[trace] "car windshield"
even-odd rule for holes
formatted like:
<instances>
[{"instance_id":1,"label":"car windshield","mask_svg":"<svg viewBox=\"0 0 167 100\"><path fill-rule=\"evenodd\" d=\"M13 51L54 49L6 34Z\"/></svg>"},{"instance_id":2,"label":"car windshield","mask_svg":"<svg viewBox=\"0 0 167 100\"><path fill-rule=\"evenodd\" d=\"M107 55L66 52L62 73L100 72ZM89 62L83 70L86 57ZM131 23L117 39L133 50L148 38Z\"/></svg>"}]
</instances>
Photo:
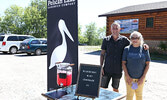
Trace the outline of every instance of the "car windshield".
<instances>
[{"instance_id":1,"label":"car windshield","mask_svg":"<svg viewBox=\"0 0 167 100\"><path fill-rule=\"evenodd\" d=\"M0 36L0 41L3 41L4 37L5 36Z\"/></svg>"},{"instance_id":2,"label":"car windshield","mask_svg":"<svg viewBox=\"0 0 167 100\"><path fill-rule=\"evenodd\" d=\"M26 39L21 43L28 43L30 40L31 39Z\"/></svg>"}]
</instances>

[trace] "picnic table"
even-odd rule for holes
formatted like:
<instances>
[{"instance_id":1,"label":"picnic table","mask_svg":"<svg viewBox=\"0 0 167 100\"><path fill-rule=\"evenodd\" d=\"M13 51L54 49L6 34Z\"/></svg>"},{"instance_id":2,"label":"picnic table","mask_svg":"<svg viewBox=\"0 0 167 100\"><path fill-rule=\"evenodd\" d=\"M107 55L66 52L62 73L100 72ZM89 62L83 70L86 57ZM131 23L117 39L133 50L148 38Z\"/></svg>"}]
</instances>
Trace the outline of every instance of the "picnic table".
<instances>
[{"instance_id":1,"label":"picnic table","mask_svg":"<svg viewBox=\"0 0 167 100\"><path fill-rule=\"evenodd\" d=\"M61 88L57 90L48 91L47 93L42 93L42 96L46 97L47 99L54 100L77 100L78 97L79 99L80 100L92 100L92 98L79 96L79 97L75 95L75 93L76 85L72 85L74 86L70 86L66 88ZM108 89L100 88L99 97L94 99L95 100L119 100L125 97L125 95L121 94L120 93L109 90ZM57 91L63 91L61 90L72 91L66 95L65 95L58 99L56 95L57 95Z\"/></svg>"}]
</instances>

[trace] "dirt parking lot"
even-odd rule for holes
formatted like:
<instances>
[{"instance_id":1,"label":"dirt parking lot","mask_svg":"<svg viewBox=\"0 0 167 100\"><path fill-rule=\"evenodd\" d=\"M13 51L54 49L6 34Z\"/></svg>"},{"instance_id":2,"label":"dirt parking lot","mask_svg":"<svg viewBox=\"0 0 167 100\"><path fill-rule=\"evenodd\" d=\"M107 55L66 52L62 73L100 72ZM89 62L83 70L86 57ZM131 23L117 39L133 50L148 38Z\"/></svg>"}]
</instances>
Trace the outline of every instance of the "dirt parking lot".
<instances>
[{"instance_id":1,"label":"dirt parking lot","mask_svg":"<svg viewBox=\"0 0 167 100\"><path fill-rule=\"evenodd\" d=\"M28 56L25 54L18 54L14 55L6 54L2 54L0 51L0 96L1 100L46 100L45 98L41 96L41 92L46 92L47 84L47 57L46 55L36 56ZM167 78L165 77L167 72L167 61L162 62L158 62L152 61L150 67L146 80L147 80L144 87L144 100L167 100L167 94L166 96L167 86ZM79 62L82 63L95 64L99 64L99 53L97 52L90 53L81 51L80 53L79 51ZM126 89L125 85L124 78L121 79L120 89L120 93L124 94L126 93ZM110 89L112 90L111 87L110 85Z\"/></svg>"}]
</instances>

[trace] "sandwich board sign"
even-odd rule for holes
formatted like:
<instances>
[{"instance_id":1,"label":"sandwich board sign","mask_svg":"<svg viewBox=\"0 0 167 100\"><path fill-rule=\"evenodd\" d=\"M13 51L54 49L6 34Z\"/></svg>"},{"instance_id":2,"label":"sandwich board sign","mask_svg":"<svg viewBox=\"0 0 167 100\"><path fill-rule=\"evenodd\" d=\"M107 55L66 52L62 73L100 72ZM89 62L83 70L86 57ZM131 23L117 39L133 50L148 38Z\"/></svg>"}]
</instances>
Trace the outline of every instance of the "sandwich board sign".
<instances>
[{"instance_id":1,"label":"sandwich board sign","mask_svg":"<svg viewBox=\"0 0 167 100\"><path fill-rule=\"evenodd\" d=\"M75 94L78 96L81 96L93 98L99 97L99 93L101 81L101 73L102 67L98 65L82 64L80 64L80 67L78 79L77 83L76 90Z\"/></svg>"}]
</instances>

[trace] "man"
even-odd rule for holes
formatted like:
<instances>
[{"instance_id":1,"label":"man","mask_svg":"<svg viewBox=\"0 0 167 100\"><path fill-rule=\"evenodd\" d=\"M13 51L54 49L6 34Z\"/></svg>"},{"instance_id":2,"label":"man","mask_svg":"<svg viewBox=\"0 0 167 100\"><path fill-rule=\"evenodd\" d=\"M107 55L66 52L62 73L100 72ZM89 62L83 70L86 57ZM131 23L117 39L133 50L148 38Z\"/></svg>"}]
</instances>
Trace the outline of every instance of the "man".
<instances>
[{"instance_id":1,"label":"man","mask_svg":"<svg viewBox=\"0 0 167 100\"><path fill-rule=\"evenodd\" d=\"M104 66L102 72L103 77L102 78L102 82L101 87L106 88L108 88L108 84L109 84L111 77L112 79L112 83L113 91L118 92L120 91L118 90L121 77L122 77L122 63L121 65L122 56L124 48L130 44L130 42L128 38L119 34L120 30L120 25L118 23L114 22L111 26L111 35L104 38L101 48L102 49L101 51L100 60L100 64L102 67L104 62ZM147 49L148 49L148 47L147 45L143 46ZM105 59L105 63L104 61Z\"/></svg>"}]
</instances>

